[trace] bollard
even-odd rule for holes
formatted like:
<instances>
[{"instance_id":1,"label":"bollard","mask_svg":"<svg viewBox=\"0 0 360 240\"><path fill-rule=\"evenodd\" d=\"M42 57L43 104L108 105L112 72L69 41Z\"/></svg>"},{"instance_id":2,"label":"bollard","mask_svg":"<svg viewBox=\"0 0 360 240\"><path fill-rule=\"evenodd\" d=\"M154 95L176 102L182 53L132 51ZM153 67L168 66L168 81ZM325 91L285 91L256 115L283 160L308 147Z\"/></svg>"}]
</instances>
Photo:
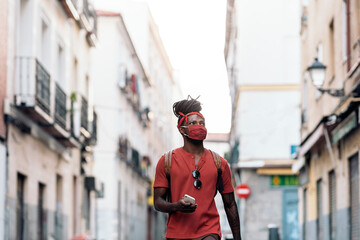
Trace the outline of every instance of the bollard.
<instances>
[{"instance_id":1,"label":"bollard","mask_svg":"<svg viewBox=\"0 0 360 240\"><path fill-rule=\"evenodd\" d=\"M269 236L268 240L280 240L280 239L278 231L278 227L274 224L269 224L268 226Z\"/></svg>"}]
</instances>

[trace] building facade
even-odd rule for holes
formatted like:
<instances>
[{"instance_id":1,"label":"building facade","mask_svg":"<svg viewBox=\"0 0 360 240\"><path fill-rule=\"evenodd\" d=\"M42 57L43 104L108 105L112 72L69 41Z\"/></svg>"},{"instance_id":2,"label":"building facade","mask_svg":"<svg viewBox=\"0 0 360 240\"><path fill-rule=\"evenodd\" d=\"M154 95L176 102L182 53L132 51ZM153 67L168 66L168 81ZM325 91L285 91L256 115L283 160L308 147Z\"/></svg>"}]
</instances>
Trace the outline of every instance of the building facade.
<instances>
[{"instance_id":1,"label":"building facade","mask_svg":"<svg viewBox=\"0 0 360 240\"><path fill-rule=\"evenodd\" d=\"M226 159L226 155L229 151L229 133L208 133L206 138L204 142L204 147L213 151L214 151L224 158ZM233 237L230 226L228 222L221 195L220 193L217 193L215 197L215 201L217 209L219 214L220 220L220 226L222 235L222 239L225 240L232 239Z\"/></svg>"},{"instance_id":2,"label":"building facade","mask_svg":"<svg viewBox=\"0 0 360 240\"><path fill-rule=\"evenodd\" d=\"M7 56L8 48L7 50L8 34L7 36L8 28L8 1L6 0L0 2L0 30L1 34L0 39L0 60L1 64L0 69L0 238L5 238L5 211L6 187L7 175L6 171L7 167L6 148L6 128L4 112L4 104L6 97L7 70Z\"/></svg>"},{"instance_id":3,"label":"building facade","mask_svg":"<svg viewBox=\"0 0 360 240\"><path fill-rule=\"evenodd\" d=\"M92 83L90 53L96 42L96 15L90 2L86 0L70 1L17 0L8 2L8 30L6 35L9 40L7 46L7 54L6 85L7 97L6 114L9 122L7 143L8 147L8 189L6 209L8 213L5 226L6 239L70 239L80 234L96 237L95 218L96 197L98 189L92 174L92 147L96 142L96 115L92 107L91 97Z\"/></svg>"},{"instance_id":4,"label":"building facade","mask_svg":"<svg viewBox=\"0 0 360 240\"><path fill-rule=\"evenodd\" d=\"M133 239L142 240L161 239L164 233L166 225L166 215L154 211L152 201L152 182L157 162L163 153L175 145L172 128L176 130L176 119L172 117L172 104L178 91L178 87L173 79L172 68L166 54L154 22L146 6L146 15L138 19L145 30L142 40L145 44L148 55L148 59L138 56L138 49L134 43L124 16L118 12L98 10L99 44L93 56L94 62L97 67L93 70L95 78L94 88L104 90L94 92L94 103L98 118L99 125L97 145L94 152L95 156L95 163L94 167L97 177L106 184L103 198L98 200L99 239ZM112 61L103 61L110 58Z\"/></svg>"},{"instance_id":5,"label":"building facade","mask_svg":"<svg viewBox=\"0 0 360 240\"><path fill-rule=\"evenodd\" d=\"M356 1L336 1L324 2L323 1L302 1L301 32L301 66L302 88L301 143L298 160L293 166L293 172L300 172L299 205L300 227L301 239L360 239L359 200L359 144L360 138L359 121L360 71L359 65L360 53L359 49L360 25L360 3ZM314 57L326 67L323 85L318 90L313 83L308 68L314 61Z\"/></svg>"},{"instance_id":6,"label":"building facade","mask_svg":"<svg viewBox=\"0 0 360 240\"><path fill-rule=\"evenodd\" d=\"M295 239L299 238L297 215L297 189L298 181L297 177L290 169L296 155L296 148L299 143L300 113L300 89L299 85L300 45L299 33L300 27L298 16L300 11L298 3L284 0L270 1L255 1L228 0L226 27L225 55L232 106L232 120L230 136L230 159L237 185L246 184L251 188L251 195L246 199L239 199L239 207L243 239L268 239L268 228L276 228L282 239Z\"/></svg>"}]
</instances>

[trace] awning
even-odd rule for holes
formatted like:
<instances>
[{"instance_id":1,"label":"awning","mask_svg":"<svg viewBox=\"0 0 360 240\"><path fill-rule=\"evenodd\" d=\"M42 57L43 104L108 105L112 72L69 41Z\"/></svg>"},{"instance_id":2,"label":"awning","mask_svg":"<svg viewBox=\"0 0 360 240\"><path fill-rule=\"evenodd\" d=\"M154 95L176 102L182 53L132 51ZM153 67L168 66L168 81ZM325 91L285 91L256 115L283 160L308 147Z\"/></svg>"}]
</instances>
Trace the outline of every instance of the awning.
<instances>
[{"instance_id":1,"label":"awning","mask_svg":"<svg viewBox=\"0 0 360 240\"><path fill-rule=\"evenodd\" d=\"M247 168L250 169L284 169L288 168L291 169L292 164L296 161L293 159L265 159L263 160L246 160L240 161L232 168L243 169Z\"/></svg>"},{"instance_id":2,"label":"awning","mask_svg":"<svg viewBox=\"0 0 360 240\"><path fill-rule=\"evenodd\" d=\"M360 102L360 98L352 97L350 97L345 100L338 106L334 112L334 114L339 115L343 113L348 110L349 106L351 103Z\"/></svg>"},{"instance_id":3,"label":"awning","mask_svg":"<svg viewBox=\"0 0 360 240\"><path fill-rule=\"evenodd\" d=\"M323 123L321 123L317 128L310 136L300 147L299 152L299 157L301 157L305 155L324 135L325 124Z\"/></svg>"},{"instance_id":4,"label":"awning","mask_svg":"<svg viewBox=\"0 0 360 240\"><path fill-rule=\"evenodd\" d=\"M300 157L292 166L292 172L294 173L298 173L301 168L305 165L305 159L304 157Z\"/></svg>"},{"instance_id":5,"label":"awning","mask_svg":"<svg viewBox=\"0 0 360 240\"><path fill-rule=\"evenodd\" d=\"M348 117L335 128L332 132L332 144L334 144L336 143L350 132L355 128L356 128L358 124L355 112L352 112Z\"/></svg>"}]
</instances>

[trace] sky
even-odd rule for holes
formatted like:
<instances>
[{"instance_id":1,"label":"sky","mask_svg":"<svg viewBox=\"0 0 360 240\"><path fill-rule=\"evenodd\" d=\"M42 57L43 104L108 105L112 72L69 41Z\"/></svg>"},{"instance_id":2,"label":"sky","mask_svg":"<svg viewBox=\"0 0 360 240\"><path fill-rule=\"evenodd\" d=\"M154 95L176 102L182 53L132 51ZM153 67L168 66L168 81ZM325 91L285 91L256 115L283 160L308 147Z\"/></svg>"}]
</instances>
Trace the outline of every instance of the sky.
<instances>
[{"instance_id":1,"label":"sky","mask_svg":"<svg viewBox=\"0 0 360 240\"><path fill-rule=\"evenodd\" d=\"M194 98L200 96L198 100L202 103L203 108L202 112L206 120L206 125L209 132L230 132L231 110L227 76L224 55L225 26L226 12L226 0L136 0L140 2L147 2L150 10L155 21L158 26L160 35L172 65L178 78L185 99L189 94ZM99 9L110 10L115 6L118 0L95 0L95 7Z\"/></svg>"}]
</instances>

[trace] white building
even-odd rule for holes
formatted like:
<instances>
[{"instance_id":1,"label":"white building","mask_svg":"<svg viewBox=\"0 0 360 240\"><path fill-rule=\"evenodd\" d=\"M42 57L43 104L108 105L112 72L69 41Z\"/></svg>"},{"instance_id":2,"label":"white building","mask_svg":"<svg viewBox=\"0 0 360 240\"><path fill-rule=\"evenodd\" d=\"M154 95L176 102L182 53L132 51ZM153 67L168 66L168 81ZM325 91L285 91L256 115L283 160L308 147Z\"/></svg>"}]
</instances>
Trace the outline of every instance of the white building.
<instances>
[{"instance_id":1,"label":"white building","mask_svg":"<svg viewBox=\"0 0 360 240\"><path fill-rule=\"evenodd\" d=\"M97 177L104 183L105 189L103 198L98 200L98 226L100 239L160 239L165 229L165 218L163 214L155 213L152 207L151 185L157 161L163 153L173 146L173 132L170 128L176 128L176 122L172 115L172 105L174 93L177 87L173 79L171 66L168 60L155 26L148 13L149 19L138 18L148 31L144 38L148 48L149 56L147 70L143 65L144 60L139 58L138 51L134 44L121 13L98 10L98 32L99 44L93 56L94 64L93 72L96 80L94 84L94 103L98 118L98 143L94 151L95 157L94 171Z\"/></svg>"},{"instance_id":2,"label":"white building","mask_svg":"<svg viewBox=\"0 0 360 240\"><path fill-rule=\"evenodd\" d=\"M207 136L206 140L204 142L204 147L213 151L214 151L227 160L225 156L229 151L229 133L208 133ZM227 218L222 199L220 193L217 193L215 199L216 206L219 214L220 220L220 224L222 235L222 239L226 240L228 239L232 239L233 236Z\"/></svg>"},{"instance_id":3,"label":"white building","mask_svg":"<svg viewBox=\"0 0 360 240\"><path fill-rule=\"evenodd\" d=\"M6 239L69 239L80 234L85 234L96 238L95 225L95 200L96 190L95 181L91 171L92 154L91 147L96 141L96 116L91 107L91 86L92 82L90 52L96 41L96 15L90 3L86 0L75 1L39 0L17 0L8 2L8 12L7 93L6 115L10 118L7 143L9 152L7 210L9 214L5 225Z\"/></svg>"},{"instance_id":4,"label":"white building","mask_svg":"<svg viewBox=\"0 0 360 240\"><path fill-rule=\"evenodd\" d=\"M8 27L8 0L0 1L0 57L0 62L3 62L0 66L0 238L3 239L5 238L5 212L6 186L7 178L6 171L7 167L6 146L6 126L4 112L4 104L6 96L7 70L7 65L5 64L7 60L7 56L8 48L7 50L8 34L7 35Z\"/></svg>"},{"instance_id":5,"label":"white building","mask_svg":"<svg viewBox=\"0 0 360 240\"><path fill-rule=\"evenodd\" d=\"M300 24L299 20L300 4L296 1L277 0L273 1L256 1L228 0L227 24L226 35L225 53L233 111L230 141L232 149L232 156L233 168L238 170L240 182L250 185L252 193L248 199L240 201L240 213L242 224L243 239L268 239L268 233L267 226L274 223L279 228L279 232L283 239L298 239L297 218L291 218L295 213L297 217L297 207L294 203L297 199L296 187L298 178L291 172L292 157L296 156L295 148L299 144L300 114L299 70L300 62L300 43L299 36Z\"/></svg>"}]
</instances>

